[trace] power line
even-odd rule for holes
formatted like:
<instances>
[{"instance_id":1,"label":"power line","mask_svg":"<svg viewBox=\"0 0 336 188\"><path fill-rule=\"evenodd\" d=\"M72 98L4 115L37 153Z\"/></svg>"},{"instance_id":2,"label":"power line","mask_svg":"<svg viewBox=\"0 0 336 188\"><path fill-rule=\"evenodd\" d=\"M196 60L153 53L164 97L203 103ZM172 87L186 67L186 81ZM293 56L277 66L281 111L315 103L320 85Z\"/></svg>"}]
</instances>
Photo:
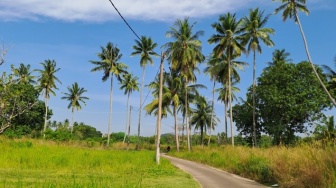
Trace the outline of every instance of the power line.
<instances>
[{"instance_id":1,"label":"power line","mask_svg":"<svg viewBox=\"0 0 336 188\"><path fill-rule=\"evenodd\" d=\"M111 4L120 16L129 28L135 35L139 40L141 40L139 36L137 34L128 23L124 18L116 7L113 3L112 0L109 0Z\"/></svg>"},{"instance_id":2,"label":"power line","mask_svg":"<svg viewBox=\"0 0 336 188\"><path fill-rule=\"evenodd\" d=\"M125 18L124 18L116 7L113 3L112 0L109 0L111 4L117 12L121 18L122 18L125 23L134 34L137 38L141 41L140 37L137 34L128 23ZM139 108L137 111L141 110L139 109L141 108L142 108L149 95L149 92L150 94L152 88L150 88L144 100L145 101L140 101L143 103L141 103ZM159 73L160 68L159 66L157 73L155 77L157 77Z\"/></svg>"}]
</instances>

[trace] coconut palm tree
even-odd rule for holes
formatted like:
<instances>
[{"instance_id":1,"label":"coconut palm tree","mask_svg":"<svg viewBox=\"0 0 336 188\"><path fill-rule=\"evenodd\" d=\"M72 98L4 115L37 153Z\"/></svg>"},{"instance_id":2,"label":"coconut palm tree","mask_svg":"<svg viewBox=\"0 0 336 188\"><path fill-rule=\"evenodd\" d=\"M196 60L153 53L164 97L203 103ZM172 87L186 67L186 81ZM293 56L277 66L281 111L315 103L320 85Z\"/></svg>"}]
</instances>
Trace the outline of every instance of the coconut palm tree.
<instances>
[{"instance_id":1,"label":"coconut palm tree","mask_svg":"<svg viewBox=\"0 0 336 188\"><path fill-rule=\"evenodd\" d=\"M178 113L182 113L183 121L183 125L186 125L186 123L190 116L191 108L189 104L195 104L196 102L196 98L199 94L200 96L198 89L206 89L207 87L201 84L189 84L186 89L185 84L184 82L183 84L182 89L179 90L178 94L180 102L177 111ZM187 135L191 136L191 127L183 126L182 129L182 144L184 140L183 138L185 129L186 127ZM186 116L186 111L187 113L189 116ZM187 99L187 103L186 101Z\"/></svg>"},{"instance_id":2,"label":"coconut palm tree","mask_svg":"<svg viewBox=\"0 0 336 188\"><path fill-rule=\"evenodd\" d=\"M231 99L232 101L229 101L228 93L229 91L228 84L224 84L222 85L223 87L217 89L214 91L219 93L218 100L218 101L222 101L224 104L224 112L225 130L225 138L227 142L228 140L228 125L227 121L228 117L228 105L234 100L237 100L235 93L240 92L240 90L239 88L235 86L235 85L239 82L235 81L231 83L231 89L230 87L231 93Z\"/></svg>"},{"instance_id":3,"label":"coconut palm tree","mask_svg":"<svg viewBox=\"0 0 336 188\"><path fill-rule=\"evenodd\" d=\"M146 114L153 115L151 114L157 115L158 113L158 109L159 99L158 101L159 96L160 82L159 76L158 74L154 81L151 82L148 86L152 91L151 93L154 98L152 102L151 102L145 106L145 111L148 113ZM172 114L170 107L170 102L171 102L170 98L168 98L166 94L170 91L169 90L166 85L165 80L167 77L168 72L164 72L163 76L163 80L162 95L162 111L161 118L166 118L168 115L169 114L167 113Z\"/></svg>"},{"instance_id":4,"label":"coconut palm tree","mask_svg":"<svg viewBox=\"0 0 336 188\"><path fill-rule=\"evenodd\" d=\"M26 67L23 63L21 63L18 68L14 68L13 64L11 67L14 76L18 78L13 81L19 82L17 83L32 84L32 85L36 84L35 78L37 77L35 76L33 76L32 73L34 71L30 71L30 65L29 63Z\"/></svg>"},{"instance_id":5,"label":"coconut palm tree","mask_svg":"<svg viewBox=\"0 0 336 188\"><path fill-rule=\"evenodd\" d=\"M314 72L322 87L334 105L336 106L336 102L334 98L331 95L321 79L314 65L310 55L306 38L299 18L298 11L300 11L306 14L307 16L309 13L309 11L305 5L306 4L306 0L281 0L282 5L280 7L276 8L274 13L276 14L280 12L281 11L283 11L282 15L283 21L285 21L289 18L294 20L294 22L298 24L303 40L305 48L306 53L309 61Z\"/></svg>"},{"instance_id":6,"label":"coconut palm tree","mask_svg":"<svg viewBox=\"0 0 336 188\"><path fill-rule=\"evenodd\" d=\"M270 66L274 66L281 63L292 62L292 59L289 58L290 54L290 53L285 51L285 49L279 50L280 49L276 49L272 54L272 62L268 62L269 67Z\"/></svg>"},{"instance_id":7,"label":"coconut palm tree","mask_svg":"<svg viewBox=\"0 0 336 188\"><path fill-rule=\"evenodd\" d=\"M255 77L256 67L256 53L257 51L260 55L262 53L261 42L265 44L267 46L274 46L274 42L270 39L270 35L274 35L274 29L270 28L265 28L265 26L271 14L264 16L263 17L264 11L261 11L260 12L258 8L254 9L255 10L250 9L249 14L249 16L245 16L243 19L243 29L245 32L242 36L244 40L243 42L247 45L247 54L252 51L253 53L253 83L252 87L253 109L253 147L258 145L257 144L256 136L256 132L255 107L256 109L255 98L256 76Z\"/></svg>"},{"instance_id":8,"label":"coconut palm tree","mask_svg":"<svg viewBox=\"0 0 336 188\"><path fill-rule=\"evenodd\" d=\"M166 32L166 37L172 38L175 41L169 42L162 46L166 49L167 59L171 66L172 70L179 71L179 73L183 78L185 85L185 90L187 90L189 82L195 80L193 72L199 63L203 62L205 58L202 53L201 42L198 38L205 33L202 31L198 31L193 34L193 30L195 23L190 25L189 18L186 18L183 20L178 19L170 29L170 30ZM187 130L188 150L189 151L191 150L190 137L190 131L188 119L188 108L186 108L185 114ZM185 106L188 106L187 92L185 92Z\"/></svg>"},{"instance_id":9,"label":"coconut palm tree","mask_svg":"<svg viewBox=\"0 0 336 188\"><path fill-rule=\"evenodd\" d=\"M213 27L217 33L211 36L207 41L211 44L217 44L213 50L216 57L220 57L224 52L227 57L227 62L231 62L234 54L238 58L242 52L245 52L245 49L243 45L241 36L242 32L242 20L237 20L234 14L228 13L219 17L219 21L212 24L212 28ZM233 125L232 121L231 86L231 79L228 79L228 94L230 105L229 103L230 111L230 124L231 128L232 146L234 146ZM231 78L231 64L232 63L228 63L228 78Z\"/></svg>"},{"instance_id":10,"label":"coconut palm tree","mask_svg":"<svg viewBox=\"0 0 336 188\"><path fill-rule=\"evenodd\" d=\"M212 97L212 105L211 103L212 108L211 119L209 133L208 146L210 146L211 134L211 132L213 128L213 122L214 108L214 104L215 90L217 78L218 77L217 72L215 68L215 66L219 63L218 58L214 57L214 55L212 52L210 59L207 63L208 66L204 69L204 73L207 74L209 74L210 78L213 82Z\"/></svg>"},{"instance_id":11,"label":"coconut palm tree","mask_svg":"<svg viewBox=\"0 0 336 188\"><path fill-rule=\"evenodd\" d=\"M195 126L195 130L200 129L201 135L201 144L203 147L204 133L205 131L206 133L207 127L214 130L214 126L212 127L210 126L211 122L213 122L213 125L217 125L218 118L216 118L215 114L213 114L211 103L206 100L204 96L202 96L198 95L196 98L195 109L192 109L190 124Z\"/></svg>"},{"instance_id":12,"label":"coconut palm tree","mask_svg":"<svg viewBox=\"0 0 336 188\"><path fill-rule=\"evenodd\" d=\"M81 105L82 102L85 106L86 105L85 100L88 100L89 98L85 96L82 95L88 91L81 87L79 87L77 82L75 82L71 87L69 86L67 87L68 93L64 93L65 97L64 95L61 99L64 99L69 101L68 109L72 108L71 109L72 113L71 130L71 134L73 132L74 118L74 110L76 109L77 111L81 110L82 106Z\"/></svg>"},{"instance_id":13,"label":"coconut palm tree","mask_svg":"<svg viewBox=\"0 0 336 188\"><path fill-rule=\"evenodd\" d=\"M130 125L128 125L128 118L132 118L128 116L129 108L129 102L130 94L134 91L139 91L139 86L138 88L139 83L138 82L138 78L137 76L133 76L133 74L130 74L128 73L123 75L123 80L122 78L120 90L124 90L124 94L127 95L127 110L126 125L126 129L123 141L124 144L126 137L126 133Z\"/></svg>"},{"instance_id":14,"label":"coconut palm tree","mask_svg":"<svg viewBox=\"0 0 336 188\"><path fill-rule=\"evenodd\" d=\"M164 96L170 99L172 107L173 107L174 121L175 139L176 145L176 149L178 153L179 151L179 132L177 120L177 113L178 107L180 104L180 99L179 92L182 88L183 89L184 84L183 83L183 79L180 75L179 76L177 71L171 70L169 75L168 73L165 80L166 81L167 87L169 90L169 92L165 93Z\"/></svg>"},{"instance_id":15,"label":"coconut palm tree","mask_svg":"<svg viewBox=\"0 0 336 188\"><path fill-rule=\"evenodd\" d=\"M220 94L219 99L220 97L224 104L224 111L226 138L227 140L227 129L228 131L227 124L227 117L228 113L227 112L230 101L229 100L229 74L228 74L230 71L231 81L231 90L235 88L232 86L240 81L240 76L238 72L238 70L243 70L243 68L249 65L245 62L235 60L233 60L239 56L236 54L232 54L232 59L230 64L230 66L228 62L228 58L229 57L224 54L223 54L218 58L214 58L213 61L217 61L218 62L213 68L214 71L217 76L216 80L222 84L222 88L217 89L216 92L220 91ZM224 88L225 92L221 92ZM235 97L234 96L233 93L231 98ZM229 72L229 68L231 69Z\"/></svg>"},{"instance_id":16,"label":"coconut palm tree","mask_svg":"<svg viewBox=\"0 0 336 188\"><path fill-rule=\"evenodd\" d=\"M108 127L108 131L107 146L109 146L110 140L110 133L112 117L112 109L113 83L113 79L114 75L120 82L121 80L122 74L125 74L128 67L124 64L120 62L119 62L122 56L118 47L114 46L111 42L108 42L106 46L106 47L101 46L101 52L97 54L97 55L100 60L101 61L89 61L93 64L97 66L90 70L92 71L90 72L103 71L103 75L102 80L103 82L107 81L110 76L111 76L110 81L110 109Z\"/></svg>"},{"instance_id":17,"label":"coconut palm tree","mask_svg":"<svg viewBox=\"0 0 336 188\"><path fill-rule=\"evenodd\" d=\"M46 130L47 125L48 109L48 102L50 98L50 94L56 96L56 94L53 89L58 89L56 86L56 82L62 83L60 81L55 75L60 69L61 68L56 68L56 61L54 60L49 60L49 59L39 64L43 65L43 69L35 70L39 73L38 80L37 80L39 84L38 86L42 93L45 99L45 113L44 130L44 134ZM44 135L45 138L45 133Z\"/></svg>"},{"instance_id":18,"label":"coconut palm tree","mask_svg":"<svg viewBox=\"0 0 336 188\"><path fill-rule=\"evenodd\" d=\"M144 86L145 68L148 63L152 64L154 63L152 57L156 57L160 56L153 50L157 47L157 43L153 42L153 41L150 37L148 38L142 35L141 40L135 40L136 45L133 46L134 52L131 53L131 56L140 55L140 65L142 68L142 80L140 96L139 118L138 121L138 134L136 147L138 150L140 139L140 135L141 119L142 107L143 103L142 99Z\"/></svg>"}]
</instances>

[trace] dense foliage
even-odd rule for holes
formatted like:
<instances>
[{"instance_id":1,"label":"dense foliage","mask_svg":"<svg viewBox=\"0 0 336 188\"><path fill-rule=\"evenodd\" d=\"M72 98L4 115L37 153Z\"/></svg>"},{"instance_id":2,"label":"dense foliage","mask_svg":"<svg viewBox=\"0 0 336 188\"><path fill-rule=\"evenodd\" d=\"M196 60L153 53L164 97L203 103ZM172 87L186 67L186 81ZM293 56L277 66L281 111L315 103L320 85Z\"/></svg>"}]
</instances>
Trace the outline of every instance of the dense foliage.
<instances>
[{"instance_id":1,"label":"dense foliage","mask_svg":"<svg viewBox=\"0 0 336 188\"><path fill-rule=\"evenodd\" d=\"M297 133L304 133L308 127L307 123L310 124L322 117L322 111L332 106L331 105L326 94L321 92L321 88L308 62L302 62L297 64L291 63L280 63L266 68L262 74L258 79L258 83L256 88L257 124L258 126L259 138L261 133L265 133L272 136L275 144L291 144L295 141ZM238 130L249 136L251 132L251 115L252 117L249 97L247 97L249 99L241 104L236 105L233 109L235 113L234 120L236 121ZM317 68L322 78L321 70Z\"/></svg>"}]
</instances>

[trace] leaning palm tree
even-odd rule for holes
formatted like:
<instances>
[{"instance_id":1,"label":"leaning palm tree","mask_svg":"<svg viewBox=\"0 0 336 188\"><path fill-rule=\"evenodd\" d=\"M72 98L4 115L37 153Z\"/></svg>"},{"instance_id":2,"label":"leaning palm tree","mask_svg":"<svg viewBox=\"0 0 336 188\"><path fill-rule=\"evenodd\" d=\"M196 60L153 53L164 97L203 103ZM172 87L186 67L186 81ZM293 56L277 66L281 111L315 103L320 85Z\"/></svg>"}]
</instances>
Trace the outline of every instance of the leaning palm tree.
<instances>
[{"instance_id":1,"label":"leaning palm tree","mask_svg":"<svg viewBox=\"0 0 336 188\"><path fill-rule=\"evenodd\" d=\"M127 95L127 108L126 125L126 129L123 141L124 144L126 137L126 133L129 128L130 125L128 123L128 118L132 118L128 116L129 108L129 102L130 94L134 91L139 91L139 89L138 85L139 85L138 81L138 77L128 73L129 74L124 74L122 79L121 84L120 90L124 90L124 94ZM129 138L129 135L128 136Z\"/></svg>"},{"instance_id":2,"label":"leaning palm tree","mask_svg":"<svg viewBox=\"0 0 336 188\"><path fill-rule=\"evenodd\" d=\"M334 98L331 95L321 79L317 71L316 70L315 66L312 61L310 55L307 42L301 23L298 15L298 11L300 11L306 14L307 16L309 13L309 11L305 5L306 4L306 0L281 0L282 5L280 7L276 8L274 13L276 14L281 11L283 11L282 15L283 21L286 21L289 17L289 19L293 19L295 23L297 23L300 29L304 44L306 53L309 61L314 72L322 87L334 105L336 106L336 102Z\"/></svg>"},{"instance_id":3,"label":"leaning palm tree","mask_svg":"<svg viewBox=\"0 0 336 188\"><path fill-rule=\"evenodd\" d=\"M243 29L245 32L242 36L244 40L243 42L248 45L247 46L247 53L253 51L253 83L252 87L253 93L252 91L253 105L253 147L257 146L256 133L256 129L255 110L256 106L255 101L256 75L255 77L256 67L256 52L260 53L261 55L262 51L260 43L262 42L267 46L274 46L274 44L270 37L271 33L273 36L274 32L274 29L270 28L265 28L265 26L271 14L264 16L263 17L264 11L261 11L260 12L258 8L254 9L255 10L250 9L249 14L249 16L245 16L243 19Z\"/></svg>"},{"instance_id":4,"label":"leaning palm tree","mask_svg":"<svg viewBox=\"0 0 336 188\"><path fill-rule=\"evenodd\" d=\"M19 83L28 84L36 84L35 78L36 77L32 75L32 72L34 71L30 71L30 64L27 65L27 66L22 63L21 63L18 68L16 68L12 65L11 67L13 74L17 79L13 80Z\"/></svg>"},{"instance_id":5,"label":"leaning palm tree","mask_svg":"<svg viewBox=\"0 0 336 188\"><path fill-rule=\"evenodd\" d=\"M148 38L142 35L141 40L135 40L136 44L132 47L135 51L131 53L131 56L140 55L140 65L142 68L142 80L140 96L139 118L138 121L138 135L137 140L136 149L138 149L140 140L140 135L141 119L142 107L143 103L142 99L144 86L145 68L148 63L152 64L154 63L152 57L155 57L160 56L153 50L157 47L157 43L153 42L153 41L150 37Z\"/></svg>"},{"instance_id":6,"label":"leaning palm tree","mask_svg":"<svg viewBox=\"0 0 336 188\"><path fill-rule=\"evenodd\" d=\"M78 112L82 108L81 104L82 102L85 106L86 105L85 100L88 100L89 98L85 96L82 95L86 92L88 91L81 87L79 87L77 82L75 82L71 87L69 86L67 87L68 91L68 93L64 93L65 97L64 95L61 99L64 99L69 101L68 108L69 110L71 107L72 114L71 129L71 133L73 132L74 118L74 114L75 108Z\"/></svg>"},{"instance_id":7,"label":"leaning palm tree","mask_svg":"<svg viewBox=\"0 0 336 188\"><path fill-rule=\"evenodd\" d=\"M101 52L96 55L99 57L100 61L90 61L92 64L97 65L90 72L103 71L103 75L102 80L104 83L111 75L110 82L110 109L108 127L108 131L107 146L109 146L110 138L110 133L112 117L112 107L113 83L113 79L114 75L120 82L122 74L126 73L127 65L123 64L124 63L119 62L122 56L118 47L114 46L111 42L108 42L106 46L106 47L101 46Z\"/></svg>"},{"instance_id":8,"label":"leaning palm tree","mask_svg":"<svg viewBox=\"0 0 336 188\"><path fill-rule=\"evenodd\" d=\"M193 125L195 125L195 130L200 129L201 135L201 144L203 147L204 141L204 132L206 132L207 128L214 129L214 126L211 127L211 122L213 122L213 125L217 125L218 120L213 112L212 108L211 103L206 100L204 96L199 96L199 94L196 98L195 109L192 109L190 124Z\"/></svg>"},{"instance_id":9,"label":"leaning palm tree","mask_svg":"<svg viewBox=\"0 0 336 188\"><path fill-rule=\"evenodd\" d=\"M216 45L213 51L216 57L220 57L224 52L227 57L227 62L231 62L233 55L238 56L242 55L240 54L245 51L243 44L242 46L242 41L241 34L242 30L241 28L242 20L237 20L234 14L228 13L219 17L219 21L212 24L212 26L215 30L218 33L213 35L207 40L211 44L215 43ZM232 119L231 88L231 63L228 63L228 94L230 105L229 103L230 109L230 121L232 142L232 146L234 146L233 125Z\"/></svg>"},{"instance_id":10,"label":"leaning palm tree","mask_svg":"<svg viewBox=\"0 0 336 188\"><path fill-rule=\"evenodd\" d=\"M178 19L170 29L170 30L166 32L166 37L173 38L174 42L168 42L162 47L166 49L167 60L171 65L172 70L179 71L179 73L182 77L185 84L185 90L187 90L189 82L195 80L193 72L199 63L203 62L205 58L202 53L201 42L198 38L204 34L203 30L193 33L193 26L196 24L190 24L189 20L190 19L186 18L183 20ZM188 151L192 150L191 149L190 136L190 131L188 119L188 108L186 108L185 114L187 131ZM187 107L188 103L187 92L185 92L185 106Z\"/></svg>"},{"instance_id":11,"label":"leaning palm tree","mask_svg":"<svg viewBox=\"0 0 336 188\"><path fill-rule=\"evenodd\" d=\"M47 125L48 109L48 102L50 98L50 94L56 96L56 94L53 89L58 89L56 86L56 81L60 83L61 83L59 79L55 76L56 72L60 70L60 68L56 68L56 61L54 60L50 60L48 59L41 63L41 64L43 67L43 69L35 70L39 72L38 81L39 85L38 86L42 93L45 99L45 113L44 130L44 134L46 130ZM45 138L45 133L44 135Z\"/></svg>"}]
</instances>

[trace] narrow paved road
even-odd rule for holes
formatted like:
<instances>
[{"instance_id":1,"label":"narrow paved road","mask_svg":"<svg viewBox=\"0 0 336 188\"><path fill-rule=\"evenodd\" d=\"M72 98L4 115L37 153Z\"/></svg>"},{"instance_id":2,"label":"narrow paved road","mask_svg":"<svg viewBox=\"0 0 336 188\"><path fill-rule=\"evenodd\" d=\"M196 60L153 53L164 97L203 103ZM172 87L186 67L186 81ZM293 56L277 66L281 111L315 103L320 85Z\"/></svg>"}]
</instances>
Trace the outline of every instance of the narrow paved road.
<instances>
[{"instance_id":1,"label":"narrow paved road","mask_svg":"<svg viewBox=\"0 0 336 188\"><path fill-rule=\"evenodd\" d=\"M190 161L185 160L176 158L162 154L160 155L170 160L173 164L182 170L190 174L200 183L203 188L265 188L266 186L260 184L252 180L247 179L215 168L201 164Z\"/></svg>"}]
</instances>

